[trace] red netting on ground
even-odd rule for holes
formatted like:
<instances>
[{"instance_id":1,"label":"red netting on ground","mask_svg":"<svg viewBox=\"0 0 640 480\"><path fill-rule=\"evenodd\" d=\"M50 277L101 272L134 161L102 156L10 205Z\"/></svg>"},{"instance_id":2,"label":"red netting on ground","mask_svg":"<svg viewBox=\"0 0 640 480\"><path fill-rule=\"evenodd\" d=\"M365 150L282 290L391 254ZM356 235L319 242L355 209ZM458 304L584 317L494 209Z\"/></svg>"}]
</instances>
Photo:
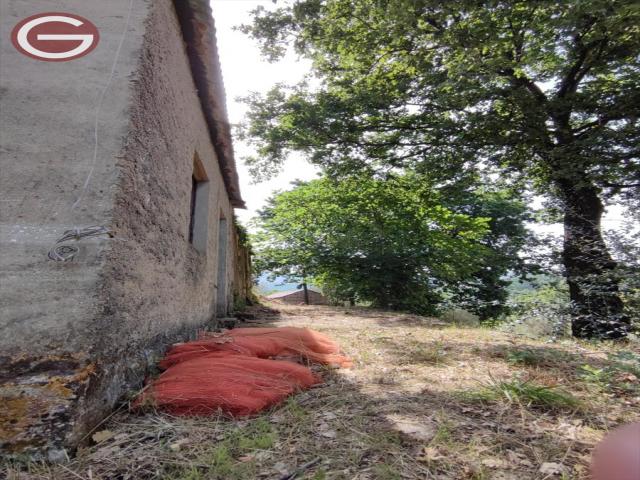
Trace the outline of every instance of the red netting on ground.
<instances>
[{"instance_id":1,"label":"red netting on ground","mask_svg":"<svg viewBox=\"0 0 640 480\"><path fill-rule=\"evenodd\" d=\"M292 327L283 327L279 328L238 328L230 330L221 334L204 332L199 340L176 345L171 348L160 364L160 368L167 368L186 359L195 358L205 352L227 352L262 358L267 358L289 356L298 356L313 362L344 367L351 367L351 362L348 358L340 353L339 346L328 337L318 332L308 329Z\"/></svg>"},{"instance_id":2,"label":"red netting on ground","mask_svg":"<svg viewBox=\"0 0 640 480\"><path fill-rule=\"evenodd\" d=\"M320 363L350 366L350 360L339 352L339 347L328 337L312 330L290 327L278 328L237 328L221 334L203 333L200 340L174 345L159 364L165 371L149 385L136 401L134 407L149 404L175 415L208 415L219 411L236 416L253 414L277 403L298 390L308 388L321 381L309 368L291 361L273 360L272 357L299 357Z\"/></svg>"},{"instance_id":3,"label":"red netting on ground","mask_svg":"<svg viewBox=\"0 0 640 480\"><path fill-rule=\"evenodd\" d=\"M307 388L320 381L307 367L292 362L262 359L224 352L223 354L205 352L198 357L183 361L170 367L151 383L149 387L136 402L138 406L150 403L159 409L175 415L208 415L219 411L236 416L253 414L277 403L296 391Z\"/></svg>"}]
</instances>

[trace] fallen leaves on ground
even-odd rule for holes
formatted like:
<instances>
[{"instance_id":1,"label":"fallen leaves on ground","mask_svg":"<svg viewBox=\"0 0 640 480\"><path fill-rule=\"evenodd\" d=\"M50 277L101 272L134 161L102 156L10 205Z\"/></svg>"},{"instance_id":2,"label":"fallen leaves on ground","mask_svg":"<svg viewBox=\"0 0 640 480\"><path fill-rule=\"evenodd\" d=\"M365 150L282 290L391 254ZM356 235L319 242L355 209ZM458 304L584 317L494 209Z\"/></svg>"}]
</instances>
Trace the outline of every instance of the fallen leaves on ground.
<instances>
[{"instance_id":1,"label":"fallen leaves on ground","mask_svg":"<svg viewBox=\"0 0 640 480\"><path fill-rule=\"evenodd\" d=\"M237 420L219 417L199 418L173 418L165 415L117 413L92 438L95 445L81 449L75 459L65 466L13 465L7 470L9 479L28 480L82 478L97 480L123 479L222 480L271 480L293 475L298 479L373 480L474 480L587 480L591 450L606 432L619 424L640 420L640 392L636 375L624 372L612 378L626 388L609 391L600 385L589 384L579 374L581 365L592 365L595 371L607 368L607 357L592 344L567 341L553 345L525 340L483 328L457 328L429 318L355 308L279 306L280 313L256 307L251 326L307 326L331 336L356 362L351 370L314 367L324 378L324 383L257 417ZM486 394L486 386L516 379L543 386L560 386L581 402L581 408L555 410L529 406L525 400L514 401Z\"/></svg>"}]
</instances>

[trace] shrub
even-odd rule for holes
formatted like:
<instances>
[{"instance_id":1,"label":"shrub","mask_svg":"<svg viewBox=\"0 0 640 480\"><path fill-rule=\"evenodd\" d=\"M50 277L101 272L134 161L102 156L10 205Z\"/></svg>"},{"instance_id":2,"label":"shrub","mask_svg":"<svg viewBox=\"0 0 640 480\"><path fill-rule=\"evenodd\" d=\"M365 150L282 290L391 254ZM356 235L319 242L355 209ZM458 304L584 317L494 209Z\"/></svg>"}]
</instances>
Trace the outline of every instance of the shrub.
<instances>
[{"instance_id":1,"label":"shrub","mask_svg":"<svg viewBox=\"0 0 640 480\"><path fill-rule=\"evenodd\" d=\"M526 381L519 378L515 378L510 380L492 380L481 390L467 395L472 399L482 401L496 401L505 400L509 403L517 404L526 407L548 410L574 410L580 407L580 401L568 392L562 390L555 386L550 386L540 385L530 381Z\"/></svg>"},{"instance_id":2,"label":"shrub","mask_svg":"<svg viewBox=\"0 0 640 480\"><path fill-rule=\"evenodd\" d=\"M555 281L532 290L526 290L513 294L509 302L512 312L506 319L501 329L513 333L533 338L551 337L553 339L570 335L571 314L568 290L564 281Z\"/></svg>"}]
</instances>

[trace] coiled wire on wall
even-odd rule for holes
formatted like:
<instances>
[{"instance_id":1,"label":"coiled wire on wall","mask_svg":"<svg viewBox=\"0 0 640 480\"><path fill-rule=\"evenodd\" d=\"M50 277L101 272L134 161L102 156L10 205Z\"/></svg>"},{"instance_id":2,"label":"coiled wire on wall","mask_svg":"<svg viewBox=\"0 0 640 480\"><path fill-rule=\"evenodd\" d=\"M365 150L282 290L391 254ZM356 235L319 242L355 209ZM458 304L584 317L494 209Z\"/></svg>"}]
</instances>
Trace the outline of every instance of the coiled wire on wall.
<instances>
[{"instance_id":1,"label":"coiled wire on wall","mask_svg":"<svg viewBox=\"0 0 640 480\"><path fill-rule=\"evenodd\" d=\"M91 226L87 228L66 230L61 238L57 240L55 245L48 251L48 258L55 261L66 261L71 259L79 252L79 248L74 245L64 244L72 240L78 241L83 238L104 235L113 236L109 229L103 226Z\"/></svg>"},{"instance_id":2,"label":"coiled wire on wall","mask_svg":"<svg viewBox=\"0 0 640 480\"><path fill-rule=\"evenodd\" d=\"M122 33L116 50L108 77L104 87L101 92L94 114L93 137L93 153L89 171L78 196L69 210L73 211L82 200L87 190L95 169L98 155L98 144L99 122L100 113L108 90L114 76L119 57L124 43L131 19L133 8L133 0L130 0L127 14ZM75 228L70 230L66 230L49 251L48 258L54 261L67 261L72 259L79 251L79 247L66 243L72 240L78 241L84 238L105 235L113 238L113 235L107 227L101 226L91 226L83 228Z\"/></svg>"}]
</instances>

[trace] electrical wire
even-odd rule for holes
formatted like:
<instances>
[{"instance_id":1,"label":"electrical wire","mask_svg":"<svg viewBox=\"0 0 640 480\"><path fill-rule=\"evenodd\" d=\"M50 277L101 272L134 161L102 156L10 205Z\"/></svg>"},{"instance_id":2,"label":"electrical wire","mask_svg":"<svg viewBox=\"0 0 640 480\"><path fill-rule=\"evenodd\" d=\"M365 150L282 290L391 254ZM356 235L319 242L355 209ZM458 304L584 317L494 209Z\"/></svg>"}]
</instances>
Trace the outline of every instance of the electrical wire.
<instances>
[{"instance_id":1,"label":"electrical wire","mask_svg":"<svg viewBox=\"0 0 640 480\"><path fill-rule=\"evenodd\" d=\"M94 113L93 132L93 153L89 171L79 194L77 198L71 206L69 211L73 212L84 196L87 190L96 167L98 153L99 123L100 113L108 90L115 74L116 68L129 27L132 14L134 0L130 0L128 12L120 39L114 55L114 57L106 84L102 90ZM107 234L112 237L111 233L105 226L92 226L83 228L75 228L71 230L66 230L62 236L48 252L48 258L55 261L69 261L78 253L79 249L76 245L64 245L63 243L73 240L78 241L84 238Z\"/></svg>"},{"instance_id":2,"label":"electrical wire","mask_svg":"<svg viewBox=\"0 0 640 480\"><path fill-rule=\"evenodd\" d=\"M71 260L79 251L78 246L66 244L72 240L78 241L84 238L105 235L112 237L111 232L105 226L91 226L81 229L77 229L77 228L65 231L63 235L56 243L53 248L48 251L48 258L55 261L64 261Z\"/></svg>"}]
</instances>

